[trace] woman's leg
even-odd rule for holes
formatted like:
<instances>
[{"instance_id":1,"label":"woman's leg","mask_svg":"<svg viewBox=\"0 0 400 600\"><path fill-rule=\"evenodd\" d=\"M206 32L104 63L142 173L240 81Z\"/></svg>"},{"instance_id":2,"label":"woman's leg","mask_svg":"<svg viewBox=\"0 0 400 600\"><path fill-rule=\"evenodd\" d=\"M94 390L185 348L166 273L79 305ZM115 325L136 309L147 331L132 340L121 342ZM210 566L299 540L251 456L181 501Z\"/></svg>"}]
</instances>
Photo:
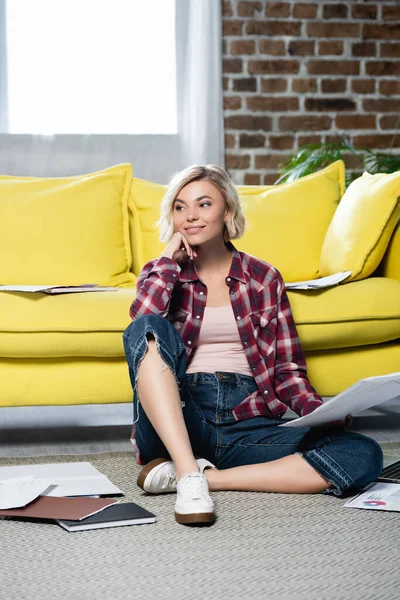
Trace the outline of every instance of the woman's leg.
<instances>
[{"instance_id":1,"label":"woman's leg","mask_svg":"<svg viewBox=\"0 0 400 600\"><path fill-rule=\"evenodd\" d=\"M139 318L130 325L124 334L124 344L133 387L136 391L137 412L141 403L148 419L164 445L175 466L177 481L182 474L198 471L198 466L194 457L183 415L179 390L177 380L182 381L186 368L185 348L179 335L170 323L158 315L147 315ZM143 436L140 435L141 422L140 417L136 426L138 435L137 439L140 450L140 439L145 438L149 431L148 422L143 423L146 429ZM160 446L155 439L155 447Z\"/></svg>"}]
</instances>

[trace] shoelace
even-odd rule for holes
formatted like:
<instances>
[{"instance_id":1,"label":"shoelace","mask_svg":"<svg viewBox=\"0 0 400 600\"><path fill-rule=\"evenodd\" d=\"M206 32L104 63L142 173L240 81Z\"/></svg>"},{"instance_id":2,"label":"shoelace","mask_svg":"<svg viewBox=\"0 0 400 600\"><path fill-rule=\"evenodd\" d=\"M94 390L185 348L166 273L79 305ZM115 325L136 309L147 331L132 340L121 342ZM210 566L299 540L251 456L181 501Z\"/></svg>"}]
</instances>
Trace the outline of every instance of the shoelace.
<instances>
[{"instance_id":1,"label":"shoelace","mask_svg":"<svg viewBox=\"0 0 400 600\"><path fill-rule=\"evenodd\" d=\"M162 489L168 489L173 486L175 485L176 488L176 479L175 474L173 474L169 476L168 477L164 482L162 487L164 488Z\"/></svg>"},{"instance_id":2,"label":"shoelace","mask_svg":"<svg viewBox=\"0 0 400 600\"><path fill-rule=\"evenodd\" d=\"M193 500L201 499L204 495L204 487L203 478L202 474L198 473L199 474L191 474L187 475L188 487L190 491Z\"/></svg>"}]
</instances>

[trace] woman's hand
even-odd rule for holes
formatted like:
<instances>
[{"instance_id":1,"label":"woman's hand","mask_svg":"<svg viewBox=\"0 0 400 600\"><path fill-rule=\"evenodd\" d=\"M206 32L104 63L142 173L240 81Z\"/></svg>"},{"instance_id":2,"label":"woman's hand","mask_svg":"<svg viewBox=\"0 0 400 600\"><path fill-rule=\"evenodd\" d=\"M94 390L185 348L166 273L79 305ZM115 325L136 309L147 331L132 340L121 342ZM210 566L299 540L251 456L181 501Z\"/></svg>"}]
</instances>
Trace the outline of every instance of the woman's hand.
<instances>
[{"instance_id":1,"label":"woman's hand","mask_svg":"<svg viewBox=\"0 0 400 600\"><path fill-rule=\"evenodd\" d=\"M170 242L161 255L162 256L169 258L179 263L183 261L186 256L192 259L197 256L197 254L192 246L191 247L186 239L180 232L176 232L173 236Z\"/></svg>"}]
</instances>

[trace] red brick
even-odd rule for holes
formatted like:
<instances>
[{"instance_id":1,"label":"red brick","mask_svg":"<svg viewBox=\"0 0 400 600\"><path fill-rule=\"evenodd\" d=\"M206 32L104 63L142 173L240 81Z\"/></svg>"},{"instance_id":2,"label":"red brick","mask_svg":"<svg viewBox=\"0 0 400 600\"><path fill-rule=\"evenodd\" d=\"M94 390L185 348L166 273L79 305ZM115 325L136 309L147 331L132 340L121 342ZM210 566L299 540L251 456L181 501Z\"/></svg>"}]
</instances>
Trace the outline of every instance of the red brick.
<instances>
[{"instance_id":1,"label":"red brick","mask_svg":"<svg viewBox=\"0 0 400 600\"><path fill-rule=\"evenodd\" d=\"M226 73L241 73L243 68L243 64L241 59L237 58L224 58L223 61L223 72Z\"/></svg>"},{"instance_id":2,"label":"red brick","mask_svg":"<svg viewBox=\"0 0 400 600\"><path fill-rule=\"evenodd\" d=\"M400 75L400 61L371 61L366 63L366 74L370 75L391 76Z\"/></svg>"},{"instance_id":3,"label":"red brick","mask_svg":"<svg viewBox=\"0 0 400 600\"><path fill-rule=\"evenodd\" d=\"M288 54L292 56L293 55L314 55L314 41L291 41L288 46Z\"/></svg>"},{"instance_id":4,"label":"red brick","mask_svg":"<svg viewBox=\"0 0 400 600\"><path fill-rule=\"evenodd\" d=\"M301 32L301 23L292 21L249 21L246 25L246 33L249 35L284 36L299 36Z\"/></svg>"},{"instance_id":5,"label":"red brick","mask_svg":"<svg viewBox=\"0 0 400 600\"><path fill-rule=\"evenodd\" d=\"M247 169L250 165L250 155L226 154L225 159L226 167L229 169Z\"/></svg>"},{"instance_id":6,"label":"red brick","mask_svg":"<svg viewBox=\"0 0 400 600\"><path fill-rule=\"evenodd\" d=\"M347 79L326 79L321 81L321 91L324 93L337 93L344 92L346 89Z\"/></svg>"},{"instance_id":7,"label":"red brick","mask_svg":"<svg viewBox=\"0 0 400 600\"><path fill-rule=\"evenodd\" d=\"M241 78L233 79L233 91L248 92L253 92L257 91L257 82L256 78L250 77L252 78Z\"/></svg>"},{"instance_id":8,"label":"red brick","mask_svg":"<svg viewBox=\"0 0 400 600\"><path fill-rule=\"evenodd\" d=\"M306 145L311 144L318 144L322 142L322 137L319 135L312 135L310 136L299 136L298 139L298 146L299 148Z\"/></svg>"},{"instance_id":9,"label":"red brick","mask_svg":"<svg viewBox=\"0 0 400 600\"><path fill-rule=\"evenodd\" d=\"M285 159L285 154L279 154L275 155L273 154L267 154L263 155L255 155L255 169L275 169L283 163Z\"/></svg>"},{"instance_id":10,"label":"red brick","mask_svg":"<svg viewBox=\"0 0 400 600\"><path fill-rule=\"evenodd\" d=\"M292 91L298 93L309 93L309 92L313 93L317 91L317 79L308 78L306 79L292 79Z\"/></svg>"},{"instance_id":11,"label":"red brick","mask_svg":"<svg viewBox=\"0 0 400 600\"><path fill-rule=\"evenodd\" d=\"M289 17L290 13L290 4L283 2L267 2L265 9L265 16L269 18L285 18Z\"/></svg>"},{"instance_id":12,"label":"red brick","mask_svg":"<svg viewBox=\"0 0 400 600\"><path fill-rule=\"evenodd\" d=\"M264 175L263 182L264 185L274 185L276 181L277 181L279 177L279 173L275 171L275 172L267 174Z\"/></svg>"},{"instance_id":13,"label":"red brick","mask_svg":"<svg viewBox=\"0 0 400 600\"><path fill-rule=\"evenodd\" d=\"M325 140L326 143L337 143L342 141L343 137L343 135L336 134L338 135L326 135Z\"/></svg>"},{"instance_id":14,"label":"red brick","mask_svg":"<svg viewBox=\"0 0 400 600\"><path fill-rule=\"evenodd\" d=\"M383 80L385 81L380 81L380 92L381 94L386 96L395 95L399 95L400 93L400 80ZM399 111L400 109L400 99L399 101Z\"/></svg>"},{"instance_id":15,"label":"red brick","mask_svg":"<svg viewBox=\"0 0 400 600\"><path fill-rule=\"evenodd\" d=\"M233 115L225 118L225 130L249 130L253 131L257 130L270 131L272 127L272 118L264 116L244 115Z\"/></svg>"},{"instance_id":16,"label":"red brick","mask_svg":"<svg viewBox=\"0 0 400 600\"><path fill-rule=\"evenodd\" d=\"M283 150L292 149L294 145L294 137L289 135L279 135L275 136L269 135L269 147L272 149Z\"/></svg>"},{"instance_id":17,"label":"red brick","mask_svg":"<svg viewBox=\"0 0 400 600\"><path fill-rule=\"evenodd\" d=\"M223 77L223 91L227 91L229 88L229 78L227 77Z\"/></svg>"},{"instance_id":18,"label":"red brick","mask_svg":"<svg viewBox=\"0 0 400 600\"><path fill-rule=\"evenodd\" d=\"M257 13L261 13L262 9L262 2L258 1L250 2L245 1L239 2L238 9L238 15L242 17L254 17Z\"/></svg>"},{"instance_id":19,"label":"red brick","mask_svg":"<svg viewBox=\"0 0 400 600\"><path fill-rule=\"evenodd\" d=\"M259 42L259 52L264 54L277 55L285 55L285 44L283 40L260 39Z\"/></svg>"},{"instance_id":20,"label":"red brick","mask_svg":"<svg viewBox=\"0 0 400 600\"><path fill-rule=\"evenodd\" d=\"M362 33L363 39L373 39L394 40L398 40L399 32L399 27L397 23L375 24L371 24L363 24Z\"/></svg>"},{"instance_id":21,"label":"red brick","mask_svg":"<svg viewBox=\"0 0 400 600\"><path fill-rule=\"evenodd\" d=\"M238 110L241 108L242 104L242 99L238 96L225 96L223 100L223 104L224 110Z\"/></svg>"},{"instance_id":22,"label":"red brick","mask_svg":"<svg viewBox=\"0 0 400 600\"><path fill-rule=\"evenodd\" d=\"M293 17L301 19L312 19L316 17L317 11L317 4L311 4L299 3L295 2L293 8Z\"/></svg>"},{"instance_id":23,"label":"red brick","mask_svg":"<svg viewBox=\"0 0 400 600\"><path fill-rule=\"evenodd\" d=\"M298 60L249 60L248 67L248 72L251 74L272 74L270 75L279 74L295 74L298 72L300 64Z\"/></svg>"},{"instance_id":24,"label":"red brick","mask_svg":"<svg viewBox=\"0 0 400 600\"><path fill-rule=\"evenodd\" d=\"M393 43L381 43L380 48L380 56L383 57L391 57L396 58L400 57L400 43L396 43L392 42Z\"/></svg>"},{"instance_id":25,"label":"red brick","mask_svg":"<svg viewBox=\"0 0 400 600\"><path fill-rule=\"evenodd\" d=\"M347 17L347 8L346 4L325 4L323 7L323 19L341 19Z\"/></svg>"},{"instance_id":26,"label":"red brick","mask_svg":"<svg viewBox=\"0 0 400 600\"><path fill-rule=\"evenodd\" d=\"M298 110L299 108L299 99L296 97L274 97L256 96L252 96L247 99L247 108L251 110L258 111L276 111L281 112L285 111Z\"/></svg>"},{"instance_id":27,"label":"red brick","mask_svg":"<svg viewBox=\"0 0 400 600\"><path fill-rule=\"evenodd\" d=\"M389 20L400 21L400 7L397 2L397 5L393 6L383 6L382 9L382 16L383 20Z\"/></svg>"},{"instance_id":28,"label":"red brick","mask_svg":"<svg viewBox=\"0 0 400 600\"><path fill-rule=\"evenodd\" d=\"M225 134L224 139L225 139L224 144L225 142L225 148L229 148L230 149L235 147L235 136L231 134Z\"/></svg>"},{"instance_id":29,"label":"red brick","mask_svg":"<svg viewBox=\"0 0 400 600\"><path fill-rule=\"evenodd\" d=\"M364 56L375 56L376 54L376 43L374 42L362 42L360 43L356 43L352 45L352 52L353 56L363 57Z\"/></svg>"},{"instance_id":30,"label":"red brick","mask_svg":"<svg viewBox=\"0 0 400 600\"><path fill-rule=\"evenodd\" d=\"M376 115L358 115L340 115L336 116L336 127L339 129L374 129L376 126Z\"/></svg>"},{"instance_id":31,"label":"red brick","mask_svg":"<svg viewBox=\"0 0 400 600\"><path fill-rule=\"evenodd\" d=\"M394 112L398 111L400 102L399 99L380 98L378 99L367 99L363 100L363 109L367 112L371 111L372 112Z\"/></svg>"},{"instance_id":32,"label":"red brick","mask_svg":"<svg viewBox=\"0 0 400 600\"><path fill-rule=\"evenodd\" d=\"M241 134L239 140L239 146L242 148L258 148L265 147L265 135L259 134Z\"/></svg>"},{"instance_id":33,"label":"red brick","mask_svg":"<svg viewBox=\"0 0 400 600\"><path fill-rule=\"evenodd\" d=\"M329 41L319 41L319 55L343 55L343 42L335 40L331 40Z\"/></svg>"},{"instance_id":34,"label":"red brick","mask_svg":"<svg viewBox=\"0 0 400 600\"><path fill-rule=\"evenodd\" d=\"M310 60L308 64L308 73L314 75L324 74L331 75L337 74L338 75L358 75L360 71L360 61L335 60L337 61L329 60Z\"/></svg>"},{"instance_id":35,"label":"red brick","mask_svg":"<svg viewBox=\"0 0 400 600\"><path fill-rule=\"evenodd\" d=\"M395 114L391 115L387 115L380 117L380 127L383 129L391 129L396 130L399 125L399 116L398 114Z\"/></svg>"},{"instance_id":36,"label":"red brick","mask_svg":"<svg viewBox=\"0 0 400 600\"><path fill-rule=\"evenodd\" d=\"M223 0L222 5L222 15L225 17L229 17L233 16L233 12L231 2L231 0Z\"/></svg>"},{"instance_id":37,"label":"red brick","mask_svg":"<svg viewBox=\"0 0 400 600\"><path fill-rule=\"evenodd\" d=\"M348 37L359 38L360 26L358 23L328 22L311 22L307 24L307 35L310 37L321 37L328 38L332 37L343 38Z\"/></svg>"},{"instance_id":38,"label":"red brick","mask_svg":"<svg viewBox=\"0 0 400 600\"><path fill-rule=\"evenodd\" d=\"M241 36L243 32L243 27L244 21L240 20L223 20L222 30L223 34L223 36Z\"/></svg>"},{"instance_id":39,"label":"red brick","mask_svg":"<svg viewBox=\"0 0 400 600\"><path fill-rule=\"evenodd\" d=\"M362 93L362 94L367 93L374 93L375 91L375 79L353 79L352 82L352 91L359 94Z\"/></svg>"},{"instance_id":40,"label":"red brick","mask_svg":"<svg viewBox=\"0 0 400 600\"><path fill-rule=\"evenodd\" d=\"M266 79L262 79L261 84L261 91L265 93L277 93L286 91L287 87L287 80L283 78L270 78Z\"/></svg>"},{"instance_id":41,"label":"red brick","mask_svg":"<svg viewBox=\"0 0 400 600\"><path fill-rule=\"evenodd\" d=\"M235 40L231 42L231 55L251 55L255 53L255 42L251 40Z\"/></svg>"},{"instance_id":42,"label":"red brick","mask_svg":"<svg viewBox=\"0 0 400 600\"><path fill-rule=\"evenodd\" d=\"M244 185L260 185L260 175L255 173L246 173L244 177Z\"/></svg>"},{"instance_id":43,"label":"red brick","mask_svg":"<svg viewBox=\"0 0 400 600\"><path fill-rule=\"evenodd\" d=\"M379 148L390 149L393 139L393 135L375 134L370 134L368 135L362 135L353 137L353 144L354 146L370 148ZM400 136L397 136L393 144L397 147L400 146Z\"/></svg>"},{"instance_id":44,"label":"red brick","mask_svg":"<svg viewBox=\"0 0 400 600\"><path fill-rule=\"evenodd\" d=\"M332 121L331 117L324 115L299 115L297 116L282 116L279 120L279 127L281 131L308 131L329 130L331 126Z\"/></svg>"},{"instance_id":45,"label":"red brick","mask_svg":"<svg viewBox=\"0 0 400 600\"><path fill-rule=\"evenodd\" d=\"M352 17L355 19L376 19L377 15L377 7L374 5L362 5L359 3L352 7Z\"/></svg>"},{"instance_id":46,"label":"red brick","mask_svg":"<svg viewBox=\"0 0 400 600\"><path fill-rule=\"evenodd\" d=\"M320 111L324 112L335 111L354 110L356 109L356 105L354 101L348 98L306 98L305 103L305 109L308 111Z\"/></svg>"}]
</instances>

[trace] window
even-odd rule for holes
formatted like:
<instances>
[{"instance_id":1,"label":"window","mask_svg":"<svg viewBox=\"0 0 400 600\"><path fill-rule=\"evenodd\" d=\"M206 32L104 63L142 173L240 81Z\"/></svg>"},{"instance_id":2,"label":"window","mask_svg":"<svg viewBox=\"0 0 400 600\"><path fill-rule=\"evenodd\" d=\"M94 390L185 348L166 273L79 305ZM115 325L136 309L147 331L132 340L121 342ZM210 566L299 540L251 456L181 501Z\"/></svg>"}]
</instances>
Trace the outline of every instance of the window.
<instances>
[{"instance_id":1,"label":"window","mask_svg":"<svg viewBox=\"0 0 400 600\"><path fill-rule=\"evenodd\" d=\"M8 132L27 134L175 134L177 130L175 33L175 0L56 0L6 0L6 52Z\"/></svg>"}]
</instances>

